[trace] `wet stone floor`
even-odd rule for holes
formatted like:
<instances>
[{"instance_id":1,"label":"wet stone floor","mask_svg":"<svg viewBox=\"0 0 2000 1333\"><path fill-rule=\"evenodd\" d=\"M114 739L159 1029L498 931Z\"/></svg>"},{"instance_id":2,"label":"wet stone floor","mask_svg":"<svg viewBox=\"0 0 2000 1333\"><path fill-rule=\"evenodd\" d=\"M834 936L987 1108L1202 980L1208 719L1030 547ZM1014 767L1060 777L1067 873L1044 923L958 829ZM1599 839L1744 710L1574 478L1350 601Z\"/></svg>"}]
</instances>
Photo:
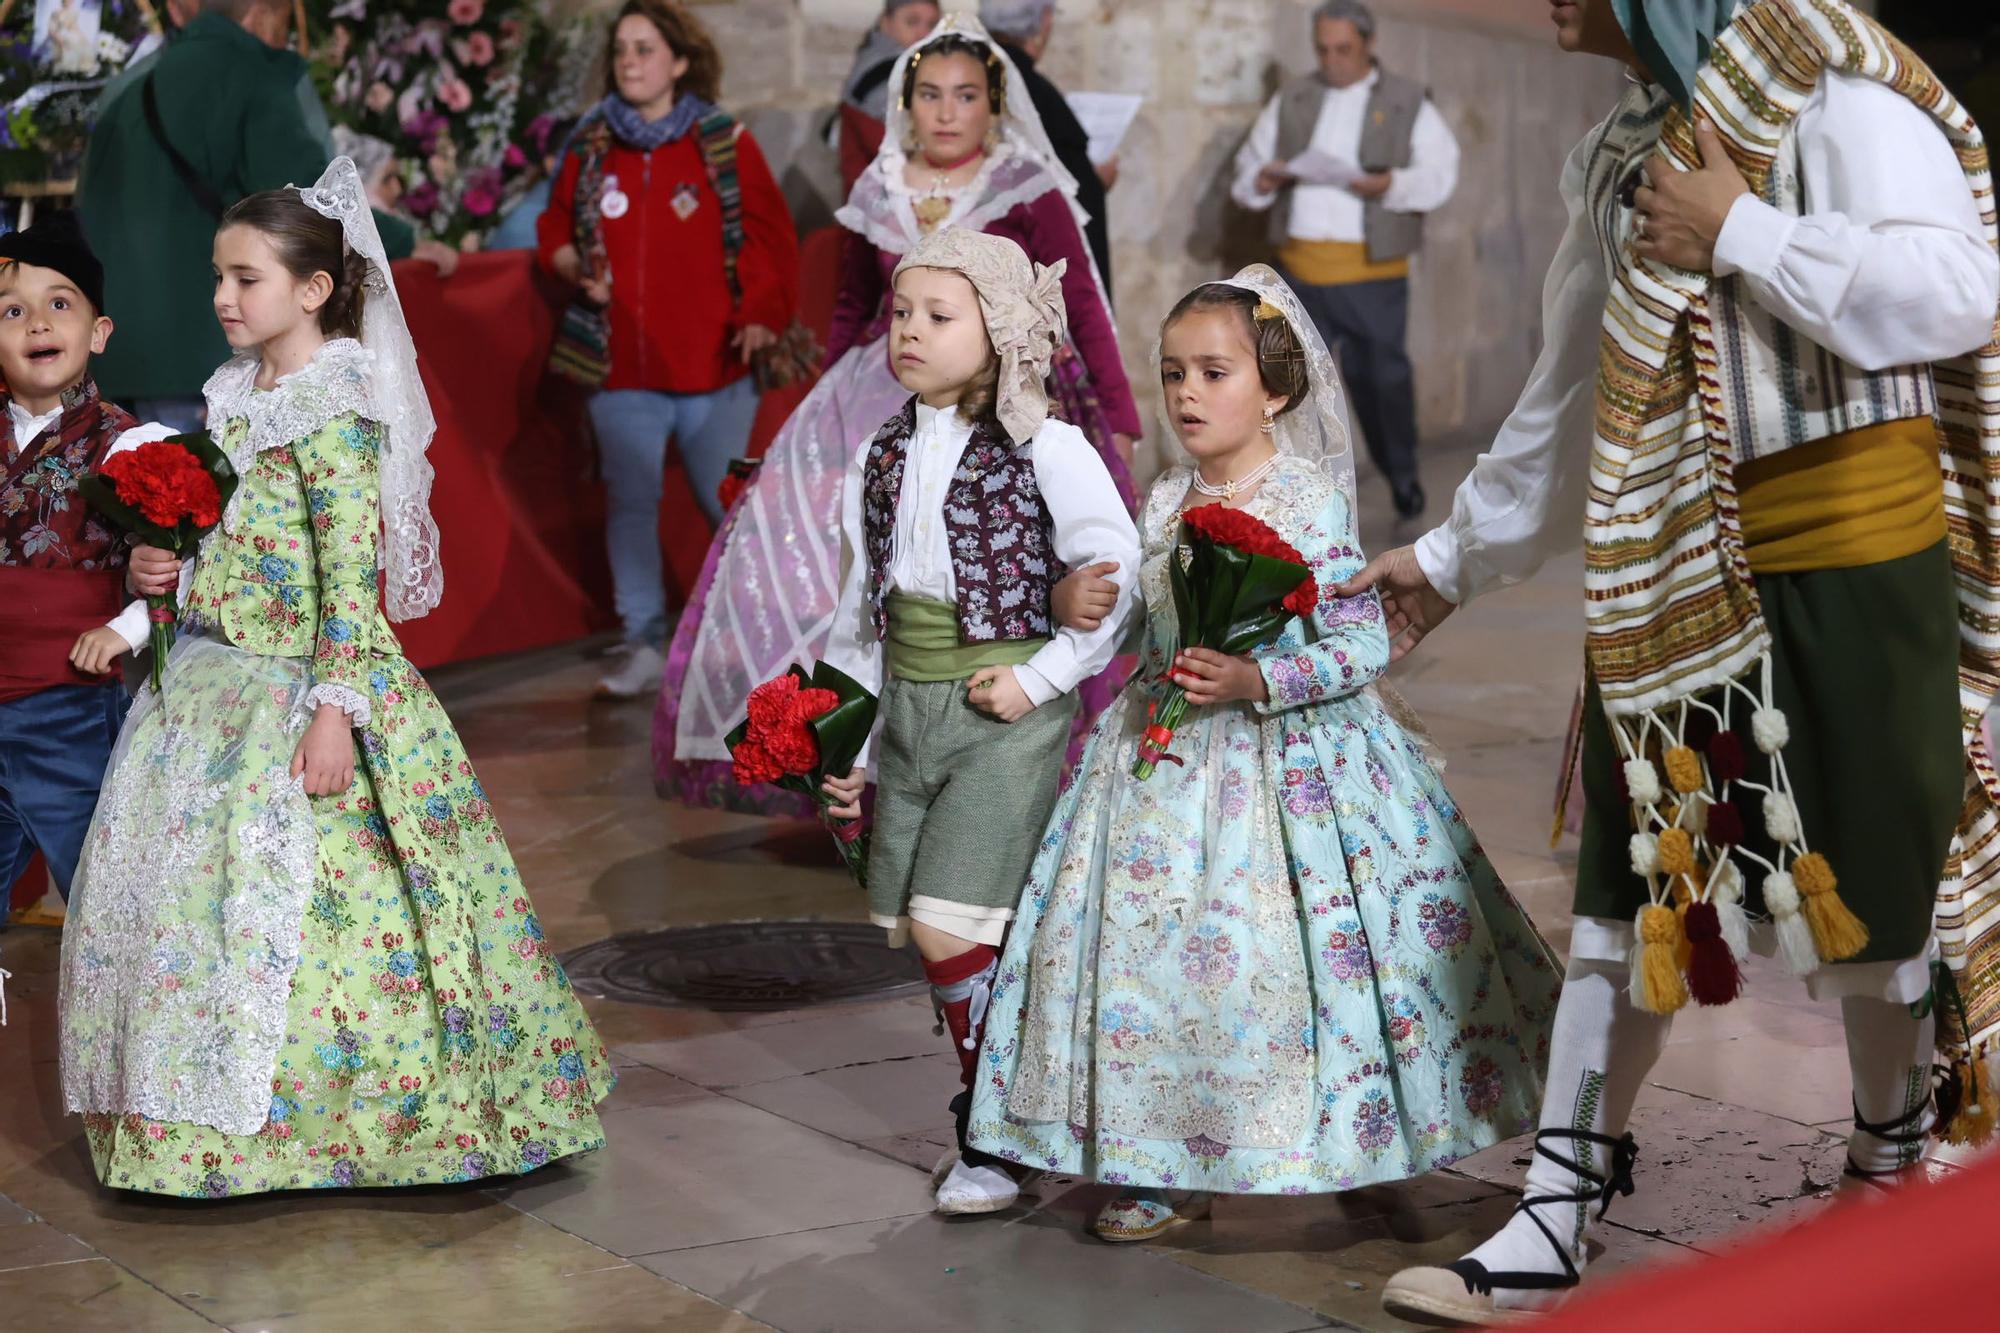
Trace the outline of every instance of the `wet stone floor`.
<instances>
[{"instance_id":1,"label":"wet stone floor","mask_svg":"<svg viewBox=\"0 0 2000 1333\"><path fill-rule=\"evenodd\" d=\"M955 1069L921 996L772 1013L718 1013L591 1001L622 1075L605 1108L606 1149L516 1183L367 1194L304 1194L206 1204L116 1195L95 1184L77 1120L61 1114L54 1037L57 934L15 927L0 942L12 979L0 1051L0 1328L43 1330L669 1330L673 1333L893 1333L1052 1330L1263 1333L1406 1328L1378 1306L1384 1277L1408 1263L1449 1261L1505 1220L1528 1148L1516 1139L1425 1179L1327 1197L1219 1199L1211 1217L1147 1246L1107 1247L1083 1231L1108 1191L1083 1181L1047 1179L1012 1212L951 1222L928 1213L928 1172L947 1142ZM627 931L764 918L865 919L819 828L685 810L652 794L649 704L591 704L599 644L443 669L434 678L493 799L549 935L565 951ZM1838 1014L1760 963L1745 998L1723 1010L1685 1013L1638 1109L1638 1192L1615 1207L1597 1274L1725 1251L1748 1228L1781 1225L1827 1208L1849 1106ZM1571 852L1548 849L1549 806L1580 659L1580 564L1572 559L1460 615L1394 676L1450 758L1446 777L1509 882L1559 949L1567 940ZM1468 454L1432 458L1430 492L1442 507ZM1378 550L1392 532L1364 532Z\"/></svg>"}]
</instances>

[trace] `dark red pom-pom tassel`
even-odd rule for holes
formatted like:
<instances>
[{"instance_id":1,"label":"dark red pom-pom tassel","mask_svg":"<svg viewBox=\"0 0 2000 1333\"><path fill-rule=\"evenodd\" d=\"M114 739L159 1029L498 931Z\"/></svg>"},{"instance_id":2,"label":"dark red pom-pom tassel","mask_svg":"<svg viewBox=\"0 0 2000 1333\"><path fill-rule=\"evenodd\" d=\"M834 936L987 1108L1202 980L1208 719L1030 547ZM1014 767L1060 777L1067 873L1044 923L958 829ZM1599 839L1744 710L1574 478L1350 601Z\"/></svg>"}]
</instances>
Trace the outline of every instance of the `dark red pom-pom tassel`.
<instances>
[{"instance_id":1,"label":"dark red pom-pom tassel","mask_svg":"<svg viewBox=\"0 0 2000 1333\"><path fill-rule=\"evenodd\" d=\"M1736 846L1742 843L1744 835L1744 822L1739 808L1731 801L1719 801L1709 806L1707 811L1705 833L1711 843L1718 846Z\"/></svg>"},{"instance_id":2,"label":"dark red pom-pom tassel","mask_svg":"<svg viewBox=\"0 0 2000 1333\"><path fill-rule=\"evenodd\" d=\"M1689 994L1698 1004L1709 1006L1726 1004L1737 998L1741 991L1742 975L1735 959L1722 935L1717 910L1713 903L1699 900L1686 909L1685 930L1690 946L1690 957L1686 971Z\"/></svg>"},{"instance_id":3,"label":"dark red pom-pom tassel","mask_svg":"<svg viewBox=\"0 0 2000 1333\"><path fill-rule=\"evenodd\" d=\"M1718 784L1737 781L1743 778L1745 771L1744 752L1739 738L1735 733L1727 731L1717 731L1708 743L1707 748L1712 776Z\"/></svg>"}]
</instances>

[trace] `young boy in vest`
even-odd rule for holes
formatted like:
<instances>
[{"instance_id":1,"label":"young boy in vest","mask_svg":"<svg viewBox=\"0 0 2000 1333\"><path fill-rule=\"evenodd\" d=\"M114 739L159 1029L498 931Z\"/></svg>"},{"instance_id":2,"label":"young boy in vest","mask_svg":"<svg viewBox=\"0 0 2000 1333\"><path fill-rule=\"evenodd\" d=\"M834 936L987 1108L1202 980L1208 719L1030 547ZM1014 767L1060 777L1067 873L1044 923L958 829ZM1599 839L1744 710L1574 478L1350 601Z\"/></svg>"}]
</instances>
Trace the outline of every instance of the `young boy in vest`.
<instances>
[{"instance_id":1,"label":"young boy in vest","mask_svg":"<svg viewBox=\"0 0 2000 1333\"><path fill-rule=\"evenodd\" d=\"M98 789L128 701L116 671L121 656L147 643L146 604L124 596L125 542L118 530L83 501L76 484L113 453L173 434L163 426L137 427L132 416L100 398L91 374L91 357L102 351L114 327L103 311L103 270L68 213L51 213L26 231L0 236L0 393L4 470L0 477L0 885L12 886L39 849L65 896L94 810Z\"/></svg>"},{"instance_id":2,"label":"young boy in vest","mask_svg":"<svg viewBox=\"0 0 2000 1333\"><path fill-rule=\"evenodd\" d=\"M996 1212L1015 1201L1019 1186L1002 1162L965 1146L970 1085L1001 943L1057 795L1078 685L1109 664L1131 612L1130 582L1139 560L1137 532L1098 453L1075 427L1049 418L1043 381L1066 328L1058 265L1039 267L1011 240L956 227L927 236L897 266L890 338L894 369L912 402L860 448L843 490L846 570L825 660L881 695L880 757L869 871L870 917L916 942L968 1090L953 1101L960 1147L939 1164L936 1207L947 1214ZM1116 564L1117 602L1093 631L1057 627L1051 597L1065 566ZM840 817L859 818L866 758L846 779L828 781Z\"/></svg>"}]
</instances>

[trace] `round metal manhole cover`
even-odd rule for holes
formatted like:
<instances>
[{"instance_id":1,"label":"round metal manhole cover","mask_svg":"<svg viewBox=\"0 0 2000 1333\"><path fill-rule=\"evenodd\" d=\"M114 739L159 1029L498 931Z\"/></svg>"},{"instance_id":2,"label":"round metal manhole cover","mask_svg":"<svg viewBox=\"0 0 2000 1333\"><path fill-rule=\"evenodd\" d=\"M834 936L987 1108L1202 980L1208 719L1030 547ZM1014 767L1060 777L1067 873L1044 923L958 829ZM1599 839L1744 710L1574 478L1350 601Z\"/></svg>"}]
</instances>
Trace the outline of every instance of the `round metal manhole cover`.
<instances>
[{"instance_id":1,"label":"round metal manhole cover","mask_svg":"<svg viewBox=\"0 0 2000 1333\"><path fill-rule=\"evenodd\" d=\"M582 994L632 1003L736 1011L778 1010L896 996L921 990L925 984L921 964L913 949L890 949L882 928L865 923L780 920L673 928L615 936L572 951L561 958L574 987Z\"/></svg>"}]
</instances>

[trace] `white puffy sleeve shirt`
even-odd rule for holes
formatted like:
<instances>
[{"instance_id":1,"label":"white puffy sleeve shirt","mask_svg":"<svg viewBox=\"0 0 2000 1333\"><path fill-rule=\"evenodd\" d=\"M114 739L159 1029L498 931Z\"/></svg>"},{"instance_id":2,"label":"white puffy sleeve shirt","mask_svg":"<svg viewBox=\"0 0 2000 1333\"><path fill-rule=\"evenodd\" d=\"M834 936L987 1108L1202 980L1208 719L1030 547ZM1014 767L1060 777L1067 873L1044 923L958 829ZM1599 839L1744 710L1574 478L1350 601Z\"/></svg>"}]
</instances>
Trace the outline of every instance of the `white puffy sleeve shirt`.
<instances>
[{"instance_id":1,"label":"white puffy sleeve shirt","mask_svg":"<svg viewBox=\"0 0 2000 1333\"><path fill-rule=\"evenodd\" d=\"M1027 663L1013 668L1018 681L1036 707L1069 692L1110 664L1133 609L1132 588L1140 557L1138 534L1098 453L1077 428L1051 418L1039 430L1030 446L1037 484L1052 521L1054 554L1069 567L1116 561L1117 604L1096 630L1085 632L1060 627ZM916 428L909 443L887 578L890 591L955 604L956 587L943 509L950 485L971 435L971 427L954 411L940 411L918 403ZM884 679L883 651L874 629L863 515L864 468L871 439L857 449L842 487L843 570L841 587L825 661L879 695Z\"/></svg>"},{"instance_id":2,"label":"white puffy sleeve shirt","mask_svg":"<svg viewBox=\"0 0 2000 1333\"><path fill-rule=\"evenodd\" d=\"M1748 194L1736 200L1714 247L1716 275L1740 274L1751 298L1795 331L1864 370L1938 360L1966 353L1989 339L2000 302L2000 263L1986 239L1978 208L1952 146L1931 118L1907 99L1870 79L1829 71L1793 122L1805 194L1805 213L1794 218ZM1543 348L1514 410L1457 491L1449 519L1417 541L1416 558L1434 587L1456 604L1531 576L1547 558L1579 546L1594 427L1594 385L1607 279L1583 196L1585 159L1595 131L1570 154L1561 185L1569 219L1543 288Z\"/></svg>"}]
</instances>

